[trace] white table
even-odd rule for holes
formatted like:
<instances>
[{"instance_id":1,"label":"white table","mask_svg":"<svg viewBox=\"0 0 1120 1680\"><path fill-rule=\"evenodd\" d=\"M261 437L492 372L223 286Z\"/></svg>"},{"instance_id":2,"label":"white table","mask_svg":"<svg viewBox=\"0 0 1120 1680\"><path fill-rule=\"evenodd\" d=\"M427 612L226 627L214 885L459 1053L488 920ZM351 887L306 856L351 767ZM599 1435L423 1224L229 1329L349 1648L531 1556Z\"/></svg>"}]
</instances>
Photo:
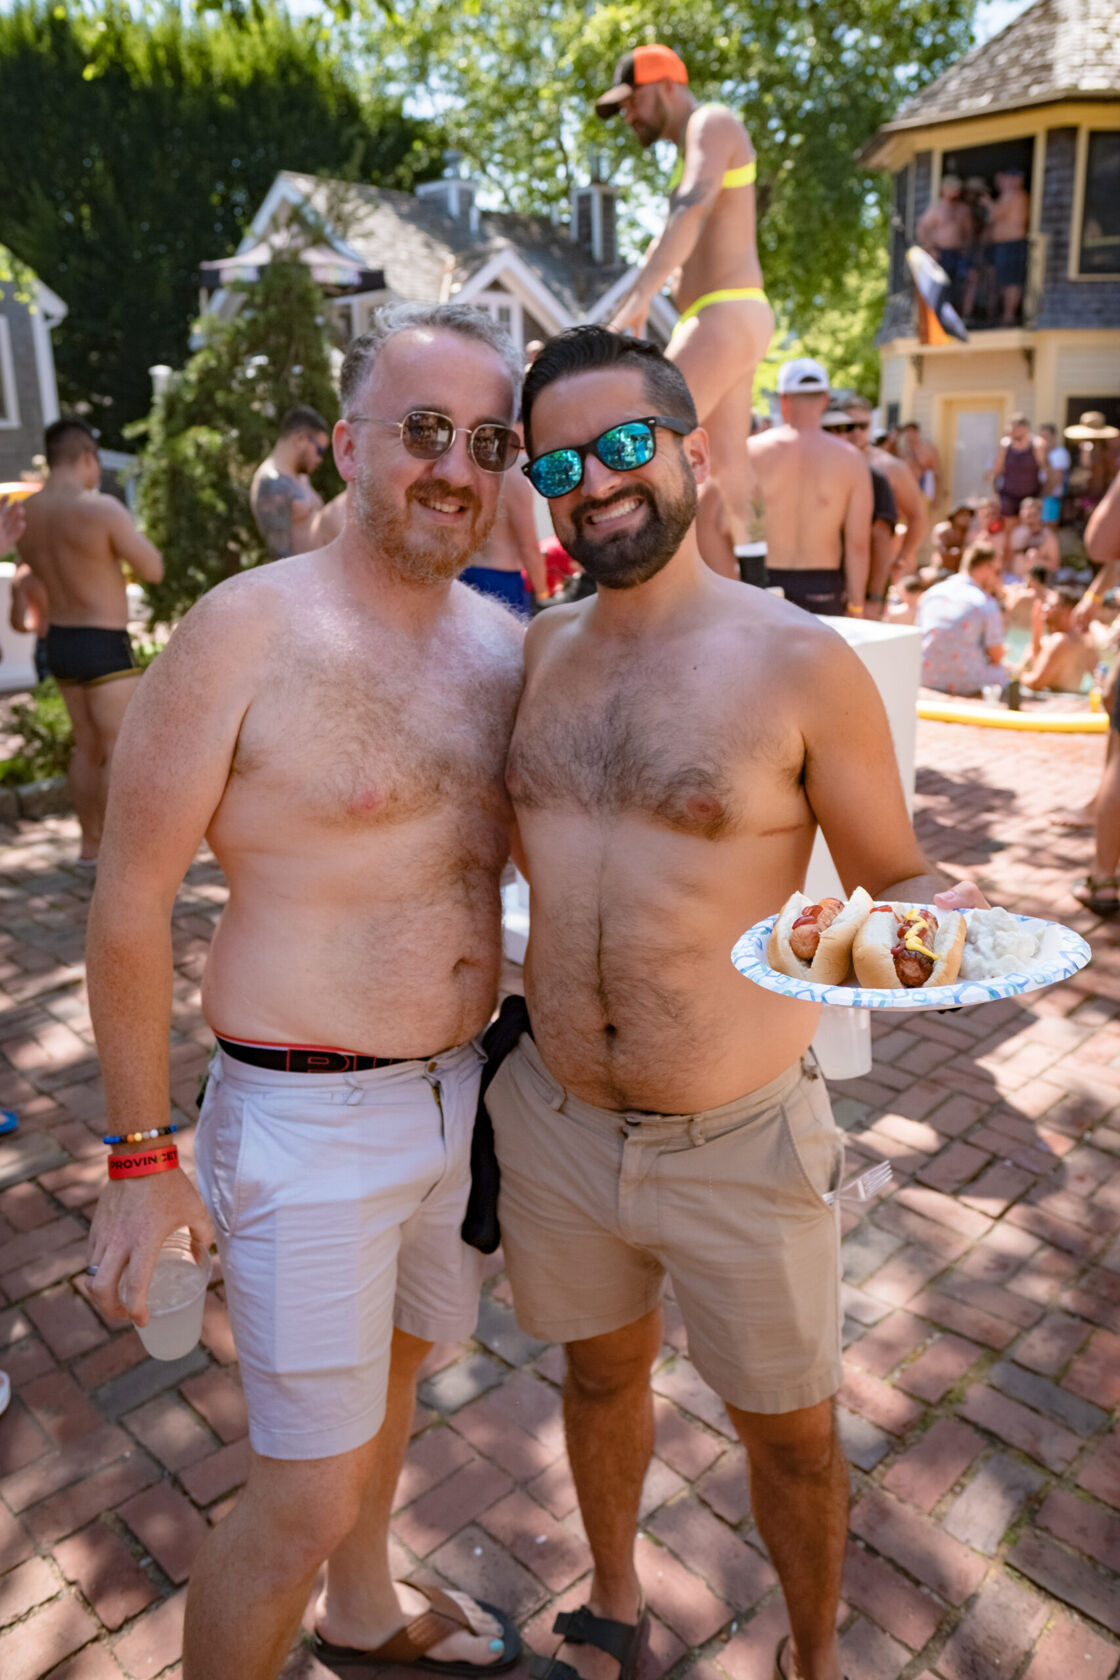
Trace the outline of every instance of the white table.
<instances>
[{"instance_id":1,"label":"white table","mask_svg":"<svg viewBox=\"0 0 1120 1680\"><path fill-rule=\"evenodd\" d=\"M12 579L16 570L14 562L0 560L0 693L10 693L25 690L34 686L37 681L34 665L35 636L14 631L10 625Z\"/></svg>"}]
</instances>

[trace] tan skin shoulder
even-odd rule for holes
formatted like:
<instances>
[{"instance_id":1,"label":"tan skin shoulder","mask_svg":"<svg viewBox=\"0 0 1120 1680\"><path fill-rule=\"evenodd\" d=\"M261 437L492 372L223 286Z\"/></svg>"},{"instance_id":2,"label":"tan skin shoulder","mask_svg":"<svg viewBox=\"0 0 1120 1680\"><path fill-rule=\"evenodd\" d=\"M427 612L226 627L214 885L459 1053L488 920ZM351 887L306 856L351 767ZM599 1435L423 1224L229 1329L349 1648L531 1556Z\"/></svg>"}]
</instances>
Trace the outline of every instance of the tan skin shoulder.
<instances>
[{"instance_id":1,"label":"tan skin shoulder","mask_svg":"<svg viewBox=\"0 0 1120 1680\"><path fill-rule=\"evenodd\" d=\"M564 639L563 632L575 629L591 604L590 600L580 602L560 603L549 607L533 619L524 635L523 647L526 676L538 666L547 649L554 648Z\"/></svg>"},{"instance_id":2,"label":"tan skin shoulder","mask_svg":"<svg viewBox=\"0 0 1120 1680\"><path fill-rule=\"evenodd\" d=\"M754 151L745 127L729 108L719 105L701 105L692 113L687 126L685 139L686 159L689 162L694 148L702 153L702 161L720 174L735 163L744 148L748 157L740 161L753 161Z\"/></svg>"},{"instance_id":3,"label":"tan skin shoulder","mask_svg":"<svg viewBox=\"0 0 1120 1680\"><path fill-rule=\"evenodd\" d=\"M242 574L222 582L201 598L176 625L165 648L149 669L151 687L179 689L195 711L202 696L208 695L210 704L234 704L244 712L256 687L259 671L287 620L287 590L278 575L279 565Z\"/></svg>"}]
</instances>

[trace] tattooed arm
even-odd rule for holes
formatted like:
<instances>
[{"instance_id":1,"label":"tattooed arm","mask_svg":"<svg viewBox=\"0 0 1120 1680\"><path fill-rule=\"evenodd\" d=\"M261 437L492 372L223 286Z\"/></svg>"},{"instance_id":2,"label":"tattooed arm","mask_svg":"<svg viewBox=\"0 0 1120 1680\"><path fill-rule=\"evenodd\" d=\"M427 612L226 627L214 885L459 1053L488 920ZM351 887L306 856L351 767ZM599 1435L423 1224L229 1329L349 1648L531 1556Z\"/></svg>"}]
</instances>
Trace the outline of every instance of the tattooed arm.
<instances>
[{"instance_id":1,"label":"tattooed arm","mask_svg":"<svg viewBox=\"0 0 1120 1680\"><path fill-rule=\"evenodd\" d=\"M313 511L296 478L276 471L268 463L257 472L251 495L251 506L259 530L273 559L285 558L293 553L296 545L293 534L293 523L304 523Z\"/></svg>"}]
</instances>

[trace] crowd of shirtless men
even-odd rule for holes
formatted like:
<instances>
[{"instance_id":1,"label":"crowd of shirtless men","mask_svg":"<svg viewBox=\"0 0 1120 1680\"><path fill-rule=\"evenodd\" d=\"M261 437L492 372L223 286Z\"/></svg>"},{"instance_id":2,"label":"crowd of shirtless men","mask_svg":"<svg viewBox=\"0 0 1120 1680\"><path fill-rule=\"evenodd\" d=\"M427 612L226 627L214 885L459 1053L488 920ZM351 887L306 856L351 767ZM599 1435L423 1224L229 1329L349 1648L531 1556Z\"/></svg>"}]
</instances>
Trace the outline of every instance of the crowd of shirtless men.
<instances>
[{"instance_id":1,"label":"crowd of shirtless men","mask_svg":"<svg viewBox=\"0 0 1120 1680\"><path fill-rule=\"evenodd\" d=\"M811 1048L816 1012L740 980L727 958L735 939L801 887L819 826L847 890L958 907L983 902L975 886L939 878L916 845L875 683L844 640L795 603L873 611L890 555L876 557L874 468L905 514L904 463L873 452L867 406L853 397L838 414L820 364L800 358L782 370L782 424L748 441L752 376L773 329L754 250L754 151L732 112L696 102L677 54L657 45L625 54L598 109L622 114L643 146L672 139L682 156L666 222L610 326L576 327L546 342L529 367L491 318L463 303L390 307L346 351L336 426L297 412L253 485L258 523L283 562L242 571L196 603L141 680L124 651L127 606L120 566L154 580L161 560L96 485L96 442L79 422L52 429L48 485L28 501L22 550L47 598L47 656L75 717L99 732L95 771L79 802L85 855L98 858L87 948L89 999L114 1135L167 1123L174 895L204 838L223 867L229 894L203 976L202 1009L218 1043L194 1142L198 1186L177 1166L107 1182L92 1220L86 1288L105 1317L142 1323L159 1244L177 1228L218 1249L250 1421L251 1460L245 1491L200 1547L186 1601L184 1680L276 1680L325 1561L313 1617L315 1654L329 1670L395 1663L464 1676L503 1672L520 1660L520 1637L502 1608L392 1578L388 1524L412 1422L416 1375L431 1345L473 1333L483 1258L460 1234L490 1132L501 1179L496 1211L518 1321L531 1336L564 1344L567 1451L594 1566L581 1607L557 1617L554 1680L631 1680L649 1625L634 1551L640 1497L654 1439L650 1371L662 1343L660 1295L670 1278L696 1369L722 1399L749 1461L751 1507L783 1592L790 1630L765 1658L778 1680L842 1680L837 1620L849 1482L832 1409L842 1374L838 1211L844 1149ZM547 499L557 540L587 580L586 598L552 605L529 624L462 579L469 568L520 573L527 487ZM482 1060L501 975L500 880L511 853L533 887L523 1003L501 1059ZM752 484L768 506L769 567L787 595L742 586L736 567L750 543ZM650 301L674 273L681 321L665 354L640 337ZM318 508L302 485L331 445L346 501Z\"/></svg>"}]
</instances>

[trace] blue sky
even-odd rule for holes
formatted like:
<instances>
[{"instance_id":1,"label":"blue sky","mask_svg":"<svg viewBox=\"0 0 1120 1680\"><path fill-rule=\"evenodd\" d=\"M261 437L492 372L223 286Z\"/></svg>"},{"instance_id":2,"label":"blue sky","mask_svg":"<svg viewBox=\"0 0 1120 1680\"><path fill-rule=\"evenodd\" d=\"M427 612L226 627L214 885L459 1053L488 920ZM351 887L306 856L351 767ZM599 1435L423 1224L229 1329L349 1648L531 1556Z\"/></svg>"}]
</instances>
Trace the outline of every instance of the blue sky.
<instances>
[{"instance_id":1,"label":"blue sky","mask_svg":"<svg viewBox=\"0 0 1120 1680\"><path fill-rule=\"evenodd\" d=\"M1025 10L1031 0L983 0L977 11L976 24L976 38L978 44L988 39L1004 27Z\"/></svg>"}]
</instances>

